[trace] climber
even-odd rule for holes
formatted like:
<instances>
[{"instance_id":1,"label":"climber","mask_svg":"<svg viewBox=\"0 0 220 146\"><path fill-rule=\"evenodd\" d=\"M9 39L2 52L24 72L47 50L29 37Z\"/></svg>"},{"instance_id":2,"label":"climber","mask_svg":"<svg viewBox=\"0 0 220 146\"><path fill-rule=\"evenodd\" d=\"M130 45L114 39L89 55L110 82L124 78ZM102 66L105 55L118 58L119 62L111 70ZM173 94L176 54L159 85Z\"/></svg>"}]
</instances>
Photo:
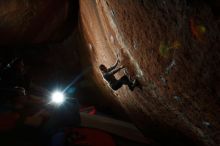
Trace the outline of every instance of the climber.
<instances>
[{"instance_id":1,"label":"climber","mask_svg":"<svg viewBox=\"0 0 220 146\"><path fill-rule=\"evenodd\" d=\"M113 90L117 90L123 86L121 85L127 85L132 92L136 86L137 87L139 84L137 80L136 79L132 81L129 76L125 74L126 75L122 76L118 81L115 77L114 74L120 71L120 70L126 68L123 66L118 67L120 68L116 68L119 63L120 62L118 58L117 59L116 63L112 66L113 67L108 68L104 65L102 63L99 67L100 70L104 79L107 81L109 85Z\"/></svg>"}]
</instances>

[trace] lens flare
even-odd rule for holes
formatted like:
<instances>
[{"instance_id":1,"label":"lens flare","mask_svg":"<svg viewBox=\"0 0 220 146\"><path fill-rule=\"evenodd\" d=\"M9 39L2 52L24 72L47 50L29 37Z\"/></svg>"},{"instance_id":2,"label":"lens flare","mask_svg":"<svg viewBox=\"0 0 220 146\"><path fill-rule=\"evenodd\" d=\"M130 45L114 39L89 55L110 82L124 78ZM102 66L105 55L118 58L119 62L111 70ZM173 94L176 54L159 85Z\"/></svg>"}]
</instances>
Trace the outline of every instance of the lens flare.
<instances>
[{"instance_id":1,"label":"lens flare","mask_svg":"<svg viewBox=\"0 0 220 146\"><path fill-rule=\"evenodd\" d=\"M53 93L52 94L51 99L53 103L58 104L62 104L64 102L65 98L65 97L63 93L64 92L56 91Z\"/></svg>"}]
</instances>

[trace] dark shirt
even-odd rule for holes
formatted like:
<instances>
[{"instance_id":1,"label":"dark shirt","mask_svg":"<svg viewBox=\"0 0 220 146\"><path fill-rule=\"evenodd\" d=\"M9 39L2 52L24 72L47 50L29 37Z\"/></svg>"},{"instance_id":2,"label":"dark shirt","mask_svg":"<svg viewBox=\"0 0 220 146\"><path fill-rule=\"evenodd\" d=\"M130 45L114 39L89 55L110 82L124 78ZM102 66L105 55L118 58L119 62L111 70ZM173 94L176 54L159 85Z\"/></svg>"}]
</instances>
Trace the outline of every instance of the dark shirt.
<instances>
[{"instance_id":1,"label":"dark shirt","mask_svg":"<svg viewBox=\"0 0 220 146\"><path fill-rule=\"evenodd\" d=\"M108 68L106 72L102 72L103 78L108 82L110 86L114 85L117 81L117 80L114 75L116 73L120 70L122 69L120 68L116 68L119 62L119 60L116 61L116 62L112 67Z\"/></svg>"},{"instance_id":2,"label":"dark shirt","mask_svg":"<svg viewBox=\"0 0 220 146\"><path fill-rule=\"evenodd\" d=\"M111 85L117 81L117 79L113 76L115 75L110 73L112 72L108 72L103 74L103 78Z\"/></svg>"}]
</instances>

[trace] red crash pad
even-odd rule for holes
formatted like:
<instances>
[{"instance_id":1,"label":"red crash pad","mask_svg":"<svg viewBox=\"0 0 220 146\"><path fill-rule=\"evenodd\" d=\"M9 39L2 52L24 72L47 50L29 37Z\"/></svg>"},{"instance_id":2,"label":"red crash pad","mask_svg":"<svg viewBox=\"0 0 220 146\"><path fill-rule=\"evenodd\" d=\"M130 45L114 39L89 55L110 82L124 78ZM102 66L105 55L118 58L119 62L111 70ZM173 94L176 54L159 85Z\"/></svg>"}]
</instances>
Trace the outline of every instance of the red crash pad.
<instances>
[{"instance_id":1,"label":"red crash pad","mask_svg":"<svg viewBox=\"0 0 220 146\"><path fill-rule=\"evenodd\" d=\"M112 136L107 133L96 129L86 128L75 128L71 131L72 139L73 139L70 143L70 145L81 145L98 146L116 146L114 141L112 137ZM69 137L70 139L70 136Z\"/></svg>"}]
</instances>

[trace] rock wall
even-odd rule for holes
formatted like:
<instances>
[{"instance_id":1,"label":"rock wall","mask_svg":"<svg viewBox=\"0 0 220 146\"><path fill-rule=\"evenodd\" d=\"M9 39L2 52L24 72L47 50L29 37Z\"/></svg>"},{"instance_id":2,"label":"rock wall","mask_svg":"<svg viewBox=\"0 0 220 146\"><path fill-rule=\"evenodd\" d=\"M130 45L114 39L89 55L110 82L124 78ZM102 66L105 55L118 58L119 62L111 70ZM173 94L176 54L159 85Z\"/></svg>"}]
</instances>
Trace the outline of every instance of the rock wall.
<instances>
[{"instance_id":1,"label":"rock wall","mask_svg":"<svg viewBox=\"0 0 220 146\"><path fill-rule=\"evenodd\" d=\"M69 34L74 27L70 27L73 23L72 15L77 15L78 6L76 1L62 0L0 0L0 34L1 34L0 39L0 45L5 46L31 44L35 44L52 42L59 41L65 38L65 36Z\"/></svg>"},{"instance_id":2,"label":"rock wall","mask_svg":"<svg viewBox=\"0 0 220 146\"><path fill-rule=\"evenodd\" d=\"M219 102L220 92L220 56L219 43L220 39L219 34L220 19L216 11L219 5L218 1L212 1L209 3L205 1L171 0L164 1L156 0L80 0L80 16L81 30L87 46L83 53L87 55L87 60L93 67L91 77L105 96L105 100L110 100L120 104L124 108L131 119L145 134L164 144L177 145L198 145L215 146L220 145L220 119L218 115L220 108ZM127 67L129 73L133 78L137 78L143 86L143 91L137 88L132 92L125 86L115 92L111 90L103 79L98 68L99 64L104 64L109 67L115 62L117 56L119 56L121 63ZM116 75L117 78L123 75L123 72Z\"/></svg>"}]
</instances>

